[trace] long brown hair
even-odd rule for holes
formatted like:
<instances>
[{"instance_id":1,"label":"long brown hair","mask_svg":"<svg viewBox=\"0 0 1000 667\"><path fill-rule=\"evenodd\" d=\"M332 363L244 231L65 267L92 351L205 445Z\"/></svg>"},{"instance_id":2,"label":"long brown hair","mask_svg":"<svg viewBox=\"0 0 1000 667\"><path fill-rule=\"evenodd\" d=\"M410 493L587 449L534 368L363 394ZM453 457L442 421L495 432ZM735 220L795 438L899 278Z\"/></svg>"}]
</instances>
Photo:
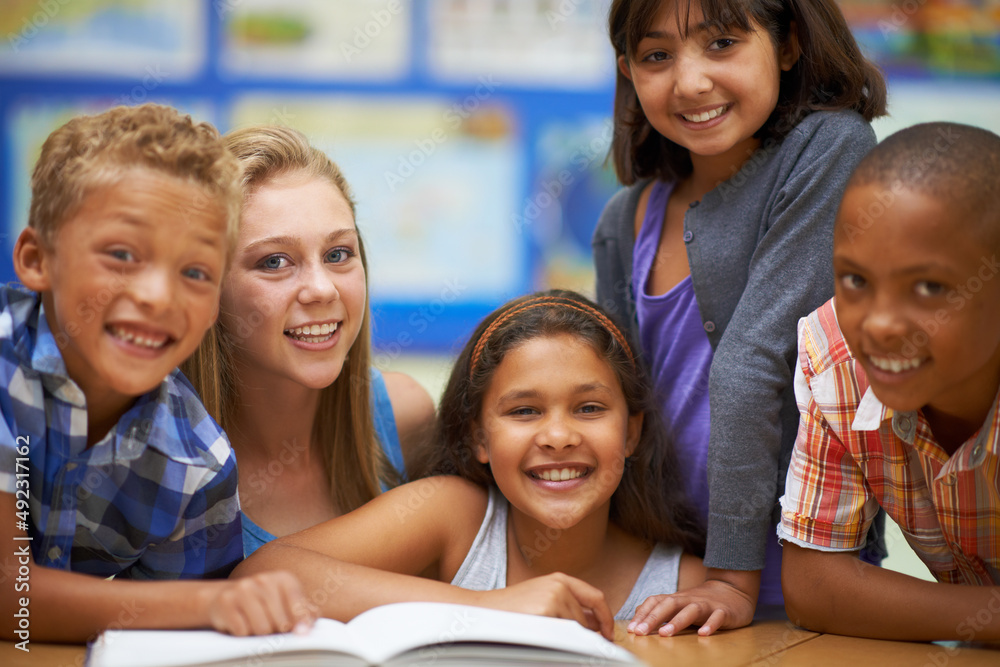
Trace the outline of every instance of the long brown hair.
<instances>
[{"instance_id":1,"label":"long brown hair","mask_svg":"<svg viewBox=\"0 0 1000 667\"><path fill-rule=\"evenodd\" d=\"M621 385L630 414L644 414L640 438L633 454L627 461L618 487L611 498L610 518L623 529L643 539L679 545L691 553L702 554L704 550L704 533L686 497L673 445L668 438L648 380L634 353L634 348L620 328L603 309L574 291L552 290L515 299L500 307L479 324L456 361L440 404L434 448L423 475L456 474L485 487L495 484L490 468L476 459L475 448L480 436L475 431L481 412L483 398L498 366L510 350L532 339L568 333L587 343L610 365Z\"/></svg>"},{"instance_id":2,"label":"long brown hair","mask_svg":"<svg viewBox=\"0 0 1000 667\"><path fill-rule=\"evenodd\" d=\"M312 431L313 441L322 444L323 458L333 497L339 511L346 513L377 496L383 486L396 486L401 477L389 462L379 442L374 426L371 399L371 328L366 286L366 302L361 327L340 374L333 384L322 389ZM305 136L293 129L276 126L255 126L231 132L224 137L226 144L242 165L244 205L257 188L279 175L294 173L328 180L344 195L354 215L355 206L350 189L340 170L325 154L309 145ZM199 392L209 412L230 435L240 390L233 363L234 349L240 337L237 332L227 331L220 313L219 320L206 336L196 353L181 368ZM367 276L366 254L359 230L359 256Z\"/></svg>"},{"instance_id":3,"label":"long brown hair","mask_svg":"<svg viewBox=\"0 0 1000 667\"><path fill-rule=\"evenodd\" d=\"M674 4L679 28L684 36L693 2L702 9L705 22L729 29L752 30L755 22L767 33L777 49L786 45L789 39L796 38L800 55L790 70L781 74L779 96L774 111L755 136L762 141L783 139L805 116L814 111L853 109L868 121L886 113L886 87L883 75L861 52L835 0L671 0ZM642 109L633 83L618 70L614 107L615 132L610 156L621 184L630 185L645 177L671 180L689 176L692 166L688 150L662 136L651 126ZM609 13L609 36L617 58L623 56L630 61L665 0L614 0Z\"/></svg>"}]
</instances>

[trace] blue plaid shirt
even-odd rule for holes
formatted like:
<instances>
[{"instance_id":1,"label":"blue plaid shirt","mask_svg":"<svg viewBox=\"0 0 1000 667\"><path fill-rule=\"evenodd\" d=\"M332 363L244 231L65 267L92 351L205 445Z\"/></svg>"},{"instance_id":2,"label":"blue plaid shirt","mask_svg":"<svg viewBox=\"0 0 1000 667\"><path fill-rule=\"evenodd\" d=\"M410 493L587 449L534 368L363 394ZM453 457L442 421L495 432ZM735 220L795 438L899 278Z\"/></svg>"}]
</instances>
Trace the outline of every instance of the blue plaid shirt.
<instances>
[{"instance_id":1,"label":"blue plaid shirt","mask_svg":"<svg viewBox=\"0 0 1000 667\"><path fill-rule=\"evenodd\" d=\"M69 377L37 294L1 286L0 297L0 491L24 496L24 468L28 467L30 520L27 527L36 564L100 576L139 579L170 579L226 576L243 556L235 458L224 433L209 416L186 378L176 369L157 389L140 397L101 441L87 448L87 414L84 394ZM27 462L17 450L27 443Z\"/></svg>"}]
</instances>

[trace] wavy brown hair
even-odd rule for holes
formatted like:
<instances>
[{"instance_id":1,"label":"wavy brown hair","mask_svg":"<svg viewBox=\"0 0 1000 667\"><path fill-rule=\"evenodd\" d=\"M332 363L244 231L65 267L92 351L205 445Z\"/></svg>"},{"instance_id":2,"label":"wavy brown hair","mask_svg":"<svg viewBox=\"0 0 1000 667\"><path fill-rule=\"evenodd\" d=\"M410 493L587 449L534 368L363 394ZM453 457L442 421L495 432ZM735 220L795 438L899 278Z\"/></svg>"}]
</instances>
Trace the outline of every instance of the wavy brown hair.
<instances>
[{"instance_id":1,"label":"wavy brown hair","mask_svg":"<svg viewBox=\"0 0 1000 667\"><path fill-rule=\"evenodd\" d=\"M371 320L366 287L366 302L361 327L339 376L331 385L322 389L312 431L314 441L323 445L323 459L333 497L339 511L346 514L379 494L382 486L391 487L401 482L399 474L388 460L375 432L371 400ZM339 168L322 152L311 146L305 136L293 129L276 126L255 126L231 132L224 137L226 144L243 166L243 189L244 205L257 189L276 177L291 173L328 180L342 193L354 215L355 205L350 189ZM238 332L226 331L223 312L208 333L196 353L181 368L199 392L209 412L233 438L233 417L241 390L233 363L234 351L240 340ZM366 253L359 229L359 256L367 276Z\"/></svg>"},{"instance_id":2,"label":"wavy brown hair","mask_svg":"<svg viewBox=\"0 0 1000 667\"><path fill-rule=\"evenodd\" d=\"M776 108L755 136L762 141L780 141L807 115L813 111L852 109L869 121L886 113L886 85L881 71L862 54L835 0L673 0L679 31L686 37L688 18L694 3L703 11L705 21L720 28L748 32L758 25L768 34L776 49L784 47L792 37L798 41L799 58L789 71L781 73L779 96ZM642 109L633 83L618 70L614 107L615 132L610 155L620 182L627 186L645 178L672 180L689 176L692 166L688 150L662 136L651 126ZM609 13L609 36L617 58L622 55L630 62L665 0L614 0Z\"/></svg>"},{"instance_id":3,"label":"wavy brown hair","mask_svg":"<svg viewBox=\"0 0 1000 667\"><path fill-rule=\"evenodd\" d=\"M485 394L497 368L508 352L529 340L568 333L587 343L610 365L621 385L630 415L644 415L640 438L633 454L626 463L621 480L611 499L610 519L625 530L643 539L679 545L689 552L701 555L704 551L704 534L686 497L674 449L668 438L647 377L635 356L634 347L605 311L584 297L572 291L554 290L518 298L500 307L479 324L456 361L440 403L434 449L422 475L456 474L485 488L495 484L490 468L476 460L475 451L481 436L476 431Z\"/></svg>"}]
</instances>

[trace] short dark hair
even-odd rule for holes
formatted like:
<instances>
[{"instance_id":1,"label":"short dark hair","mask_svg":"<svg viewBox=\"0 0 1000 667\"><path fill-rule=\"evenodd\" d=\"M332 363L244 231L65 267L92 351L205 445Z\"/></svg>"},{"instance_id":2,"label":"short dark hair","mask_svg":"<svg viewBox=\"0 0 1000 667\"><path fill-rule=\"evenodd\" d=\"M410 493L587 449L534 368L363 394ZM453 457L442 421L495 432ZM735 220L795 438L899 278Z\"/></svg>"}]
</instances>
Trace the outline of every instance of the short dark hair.
<instances>
[{"instance_id":1,"label":"short dark hair","mask_svg":"<svg viewBox=\"0 0 1000 667\"><path fill-rule=\"evenodd\" d=\"M704 533L686 497L673 446L668 438L647 377L634 352L634 347L620 328L603 309L576 292L552 289L512 300L489 315L478 325L455 363L440 404L434 450L430 455L425 474L455 474L487 488L495 482L489 467L476 459L475 451L478 435L475 431L481 412L483 398L498 366L509 351L530 340L560 334L570 334L587 343L610 365L619 380L630 414L644 414L640 439L611 500L610 519L628 532L643 539L679 545L691 553L702 554L704 550Z\"/></svg>"},{"instance_id":2,"label":"short dark hair","mask_svg":"<svg viewBox=\"0 0 1000 667\"><path fill-rule=\"evenodd\" d=\"M798 42L800 57L789 71L781 73L779 97L774 111L756 135L762 141L783 139L805 116L814 111L853 109L869 121L886 113L886 87L883 75L875 65L863 56L835 0L674 0L679 29L685 32L692 3L699 3L706 21L723 27L749 31L757 24L767 32L776 49L786 44L793 31ZM615 133L610 156L621 184L631 185L640 179L654 177L664 180L683 178L692 172L688 150L657 133L646 119L632 82L619 71L617 77L614 110ZM664 0L614 0L609 13L609 35L616 54L630 60L662 5Z\"/></svg>"},{"instance_id":3,"label":"short dark hair","mask_svg":"<svg viewBox=\"0 0 1000 667\"><path fill-rule=\"evenodd\" d=\"M867 185L873 183L920 192L962 211L970 221L978 221L994 243L1000 242L1000 136L986 129L952 122L933 122L914 125L890 135L869 152L856 168L846 187Z\"/></svg>"}]
</instances>

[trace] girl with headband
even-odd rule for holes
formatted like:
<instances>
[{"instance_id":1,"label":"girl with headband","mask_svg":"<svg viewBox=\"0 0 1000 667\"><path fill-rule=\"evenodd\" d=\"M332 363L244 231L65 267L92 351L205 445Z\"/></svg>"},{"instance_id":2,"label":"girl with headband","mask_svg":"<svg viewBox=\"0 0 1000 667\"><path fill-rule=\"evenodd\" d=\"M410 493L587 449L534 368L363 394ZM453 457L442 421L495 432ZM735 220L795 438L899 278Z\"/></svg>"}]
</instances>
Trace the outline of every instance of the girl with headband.
<instances>
[{"instance_id":1,"label":"girl with headband","mask_svg":"<svg viewBox=\"0 0 1000 667\"><path fill-rule=\"evenodd\" d=\"M456 362L441 402L431 475L388 491L353 512L267 544L236 568L233 577L271 569L292 570L309 590L327 592L316 596L322 615L345 621L374 606L408 600L447 601L574 619L611 637L612 620L629 620L646 597L695 585L705 578L699 557L705 543L694 514L686 503L676 465L646 379L625 336L600 308L575 292L553 291L515 299L491 314L477 328ZM331 572L336 574L336 595L330 594Z\"/></svg>"}]
</instances>

